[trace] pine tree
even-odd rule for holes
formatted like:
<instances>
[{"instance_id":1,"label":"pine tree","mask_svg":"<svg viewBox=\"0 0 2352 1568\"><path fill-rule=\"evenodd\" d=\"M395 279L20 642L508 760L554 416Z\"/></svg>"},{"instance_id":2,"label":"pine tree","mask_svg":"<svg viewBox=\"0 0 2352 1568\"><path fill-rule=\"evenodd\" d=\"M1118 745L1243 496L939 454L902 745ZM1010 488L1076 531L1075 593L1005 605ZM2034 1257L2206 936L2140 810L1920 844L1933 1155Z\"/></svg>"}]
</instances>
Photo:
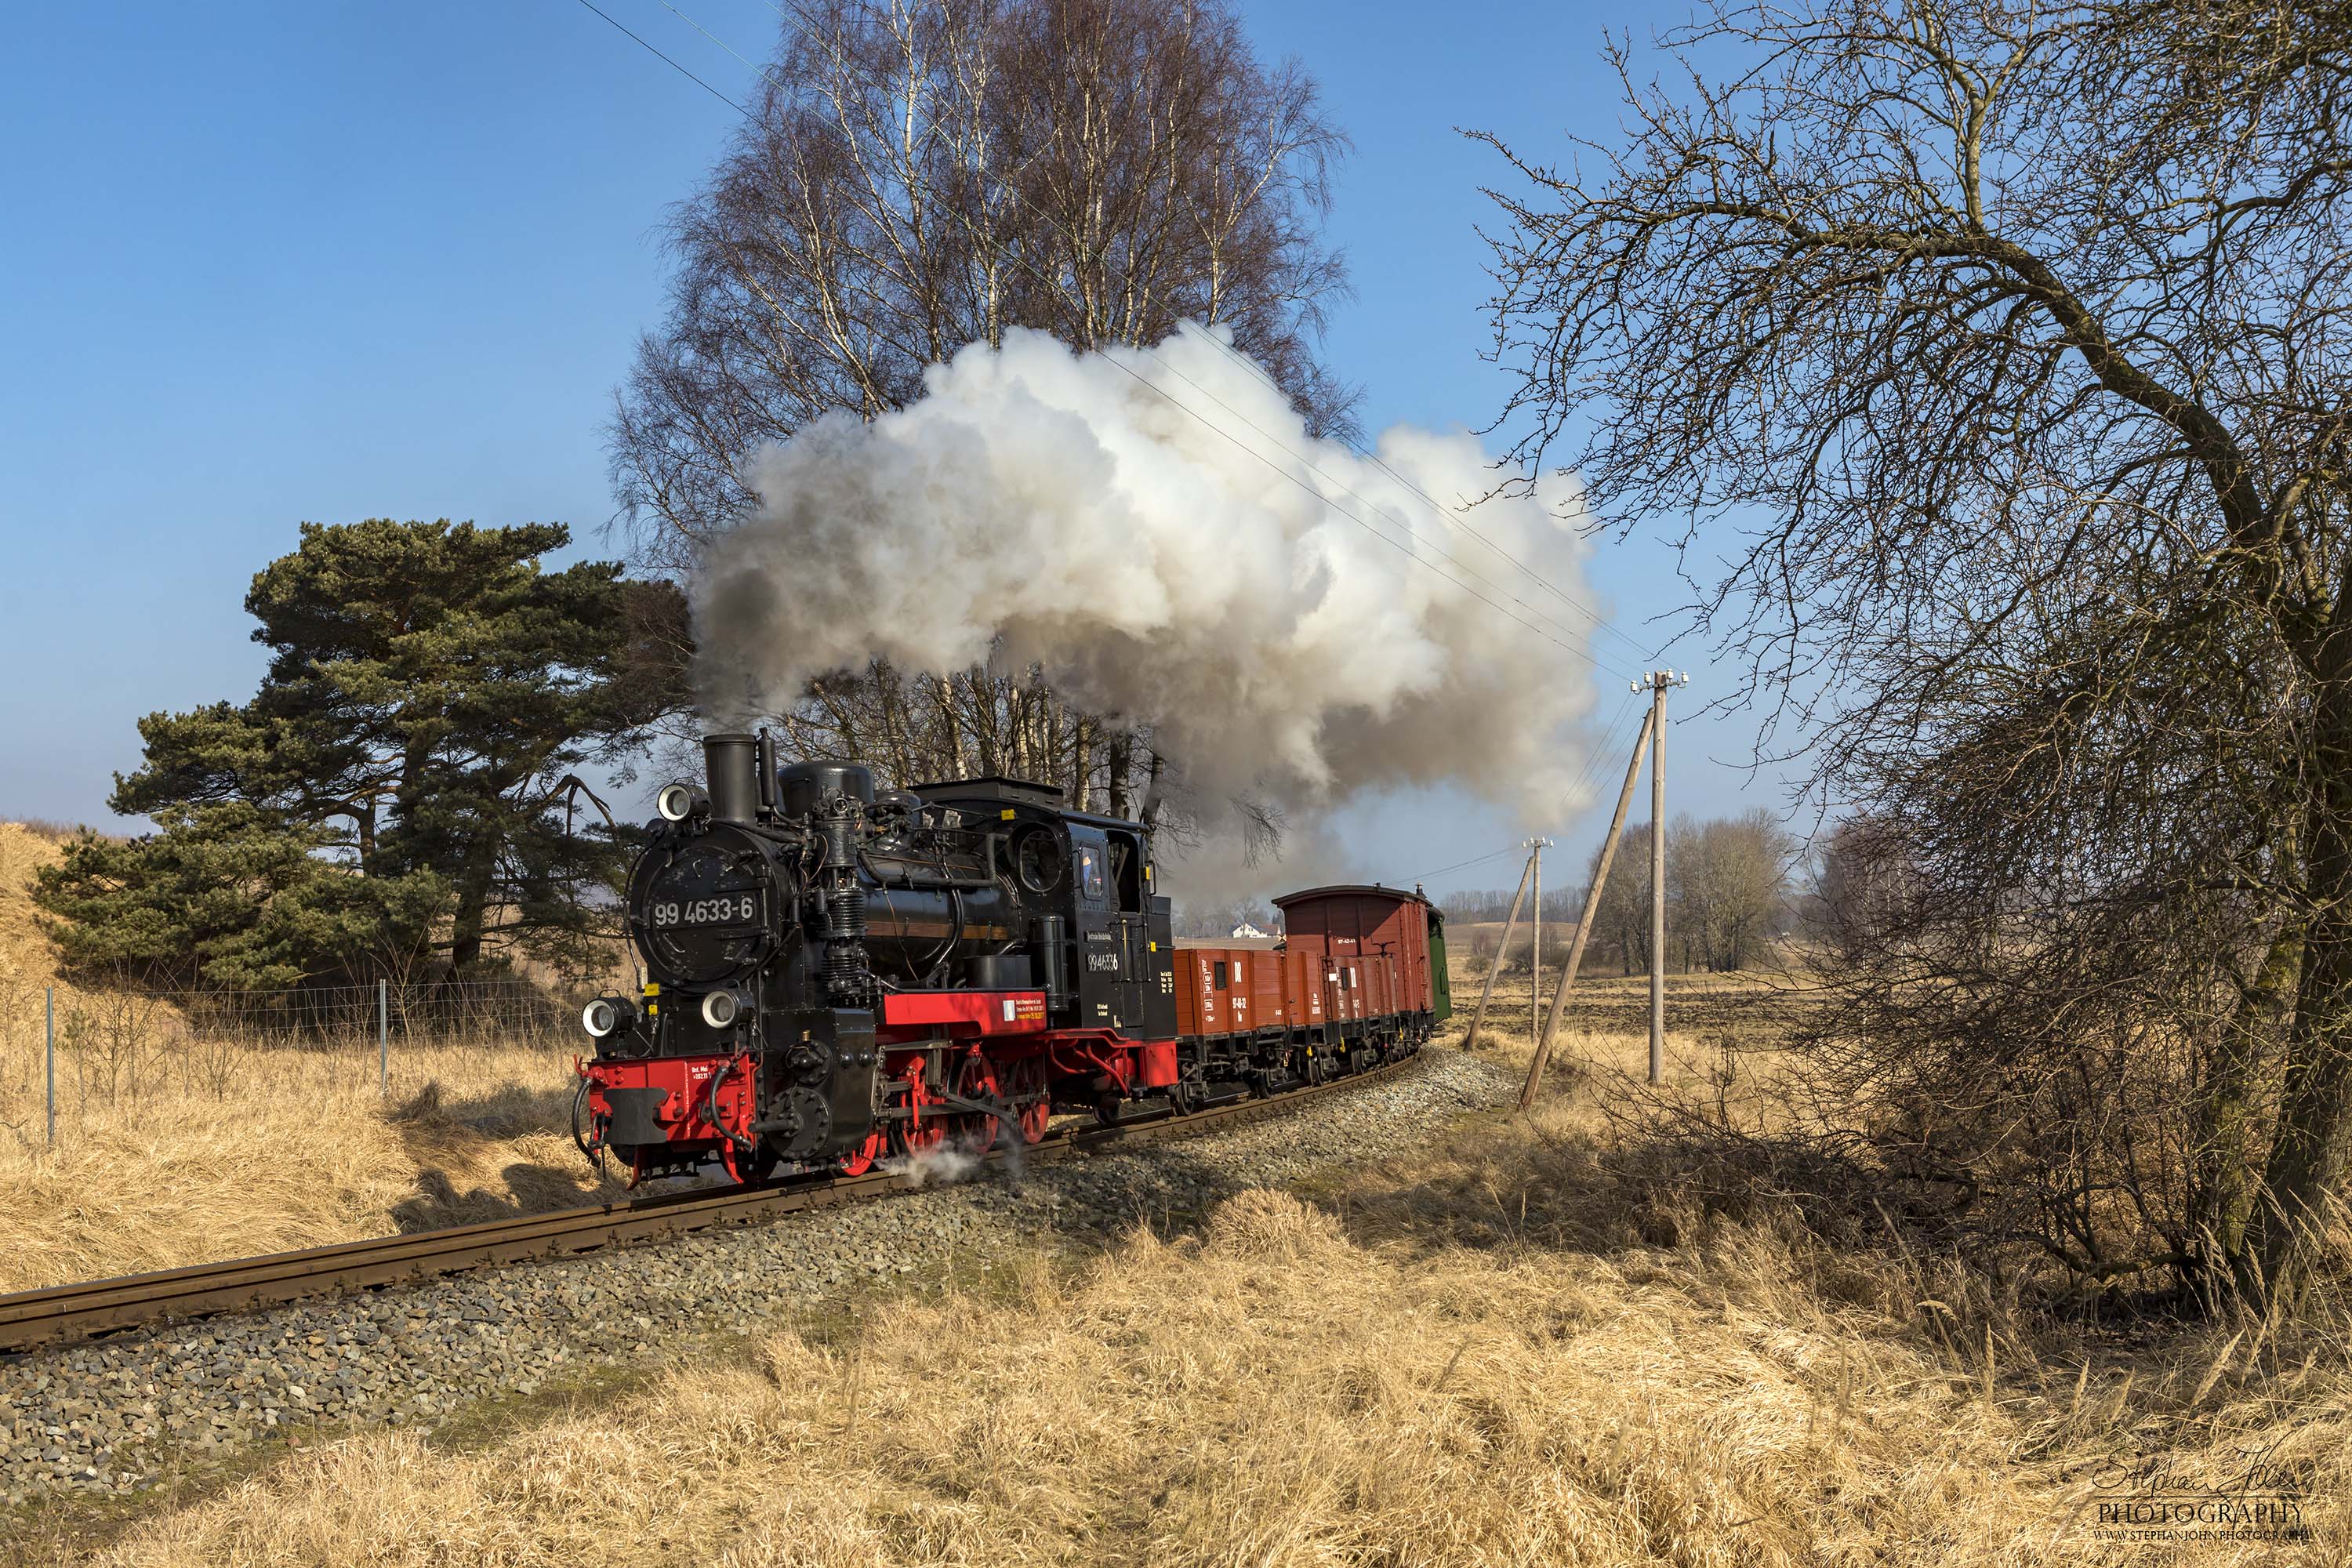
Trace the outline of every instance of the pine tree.
<instances>
[{"instance_id":1,"label":"pine tree","mask_svg":"<svg viewBox=\"0 0 2352 1568\"><path fill-rule=\"evenodd\" d=\"M36 893L68 963L134 970L159 983L272 986L413 970L421 959L472 973L508 948L573 955L602 923L594 890L617 875L619 849L608 835L569 830L564 781L578 766L620 758L653 720L677 705L677 658L657 647L683 620L669 585L625 581L612 562L541 571L539 557L570 542L560 523L495 529L374 519L351 525L303 524L299 548L259 572L245 602L273 659L254 699L142 720L144 765L115 782L113 809L152 818L158 831L124 842L84 835L41 879Z\"/></svg>"}]
</instances>

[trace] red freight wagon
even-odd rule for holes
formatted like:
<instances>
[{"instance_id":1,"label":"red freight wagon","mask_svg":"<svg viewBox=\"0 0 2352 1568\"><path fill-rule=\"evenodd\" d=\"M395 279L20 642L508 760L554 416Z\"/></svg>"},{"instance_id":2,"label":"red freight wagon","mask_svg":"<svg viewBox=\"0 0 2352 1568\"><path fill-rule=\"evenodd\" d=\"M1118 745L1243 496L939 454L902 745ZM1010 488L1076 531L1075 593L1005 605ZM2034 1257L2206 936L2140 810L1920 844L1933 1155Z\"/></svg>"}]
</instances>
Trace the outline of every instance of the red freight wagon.
<instances>
[{"instance_id":1,"label":"red freight wagon","mask_svg":"<svg viewBox=\"0 0 2352 1568\"><path fill-rule=\"evenodd\" d=\"M1285 996L1284 972L1286 957L1270 939L1260 945L1245 946L1179 938L1175 963L1179 1036L1244 1034L1285 1027L1289 1017Z\"/></svg>"},{"instance_id":2,"label":"red freight wagon","mask_svg":"<svg viewBox=\"0 0 2352 1568\"><path fill-rule=\"evenodd\" d=\"M1180 1037L1224 1035L1234 1031L1230 977L1231 954L1227 950L1187 946L1180 941L1177 947L1175 969L1177 1008L1177 1026Z\"/></svg>"},{"instance_id":3,"label":"red freight wagon","mask_svg":"<svg viewBox=\"0 0 2352 1568\"><path fill-rule=\"evenodd\" d=\"M1250 1026L1256 1030L1286 1027L1289 1017L1285 993L1286 953L1277 951L1249 952Z\"/></svg>"},{"instance_id":4,"label":"red freight wagon","mask_svg":"<svg viewBox=\"0 0 2352 1568\"><path fill-rule=\"evenodd\" d=\"M1286 1013L1294 1031L1320 1031L1331 1011L1328 1004L1324 963L1319 955L1299 951L1284 952L1282 968Z\"/></svg>"},{"instance_id":5,"label":"red freight wagon","mask_svg":"<svg viewBox=\"0 0 2352 1568\"><path fill-rule=\"evenodd\" d=\"M1451 1011L1443 969L1443 919L1421 894L1375 886L1334 886L1292 894L1276 900L1286 918L1286 943L1291 950L1320 952L1338 968L1355 959L1359 967L1384 958L1398 984L1393 998L1385 997L1381 1012L1429 1012L1442 1017Z\"/></svg>"},{"instance_id":6,"label":"red freight wagon","mask_svg":"<svg viewBox=\"0 0 2352 1568\"><path fill-rule=\"evenodd\" d=\"M1376 887L1336 887L1276 899L1289 925L1283 939L1177 939L1174 967L1180 1079L1174 1096L1181 1102L1338 1076L1407 1053L1426 1040L1451 1010L1444 980L1443 916L1420 894Z\"/></svg>"}]
</instances>

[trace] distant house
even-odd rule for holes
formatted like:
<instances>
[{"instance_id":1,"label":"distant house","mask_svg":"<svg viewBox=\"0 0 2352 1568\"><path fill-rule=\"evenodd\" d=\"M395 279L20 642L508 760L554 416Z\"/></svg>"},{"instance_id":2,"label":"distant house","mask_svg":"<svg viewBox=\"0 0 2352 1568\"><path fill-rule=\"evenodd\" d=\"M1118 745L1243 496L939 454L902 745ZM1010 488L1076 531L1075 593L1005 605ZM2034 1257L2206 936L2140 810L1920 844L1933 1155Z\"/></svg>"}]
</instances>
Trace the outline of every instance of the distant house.
<instances>
[{"instance_id":1,"label":"distant house","mask_svg":"<svg viewBox=\"0 0 2352 1568\"><path fill-rule=\"evenodd\" d=\"M1230 934L1234 938L1262 939L1267 937L1269 933L1259 929L1247 921L1244 921L1234 927Z\"/></svg>"}]
</instances>

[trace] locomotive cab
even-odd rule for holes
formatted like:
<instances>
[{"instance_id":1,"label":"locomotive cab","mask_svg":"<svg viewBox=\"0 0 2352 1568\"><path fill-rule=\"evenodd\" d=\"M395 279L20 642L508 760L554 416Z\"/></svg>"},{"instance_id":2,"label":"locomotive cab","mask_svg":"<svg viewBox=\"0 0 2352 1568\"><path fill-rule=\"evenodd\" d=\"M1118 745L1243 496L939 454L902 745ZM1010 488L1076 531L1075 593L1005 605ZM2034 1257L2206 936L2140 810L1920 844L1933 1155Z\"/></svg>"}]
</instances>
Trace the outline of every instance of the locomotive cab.
<instances>
[{"instance_id":1,"label":"locomotive cab","mask_svg":"<svg viewBox=\"0 0 2352 1568\"><path fill-rule=\"evenodd\" d=\"M1055 1024L1067 1028L1114 1030L1158 1040L1174 1034L1170 900L1150 895L1152 872L1147 835L1139 823L1066 810L1059 789L1022 780L990 778L917 784L912 792L930 804L992 822L999 871L1014 886L1025 912L1020 942L1008 954L1026 959Z\"/></svg>"}]
</instances>

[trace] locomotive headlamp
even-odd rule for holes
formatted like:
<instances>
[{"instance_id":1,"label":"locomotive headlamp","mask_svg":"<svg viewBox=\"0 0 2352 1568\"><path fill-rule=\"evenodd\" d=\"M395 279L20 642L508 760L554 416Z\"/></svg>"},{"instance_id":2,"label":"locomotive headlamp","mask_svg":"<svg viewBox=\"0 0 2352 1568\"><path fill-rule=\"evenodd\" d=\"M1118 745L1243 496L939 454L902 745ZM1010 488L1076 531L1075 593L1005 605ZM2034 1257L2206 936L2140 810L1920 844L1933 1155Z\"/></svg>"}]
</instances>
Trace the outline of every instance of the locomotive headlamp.
<instances>
[{"instance_id":1,"label":"locomotive headlamp","mask_svg":"<svg viewBox=\"0 0 2352 1568\"><path fill-rule=\"evenodd\" d=\"M656 810L664 819L673 823L680 823L698 816L707 815L710 808L709 796L699 787L687 782L677 782L665 786L656 796Z\"/></svg>"},{"instance_id":2,"label":"locomotive headlamp","mask_svg":"<svg viewBox=\"0 0 2352 1568\"><path fill-rule=\"evenodd\" d=\"M725 1028L736 1022L742 1009L742 1000L733 992L721 990L709 993L703 999L700 1011L704 1021L713 1028Z\"/></svg>"},{"instance_id":3,"label":"locomotive headlamp","mask_svg":"<svg viewBox=\"0 0 2352 1568\"><path fill-rule=\"evenodd\" d=\"M625 998L606 996L594 999L583 1007L582 1016L583 1026L592 1037L604 1038L617 1032L635 1021L636 1005Z\"/></svg>"}]
</instances>

